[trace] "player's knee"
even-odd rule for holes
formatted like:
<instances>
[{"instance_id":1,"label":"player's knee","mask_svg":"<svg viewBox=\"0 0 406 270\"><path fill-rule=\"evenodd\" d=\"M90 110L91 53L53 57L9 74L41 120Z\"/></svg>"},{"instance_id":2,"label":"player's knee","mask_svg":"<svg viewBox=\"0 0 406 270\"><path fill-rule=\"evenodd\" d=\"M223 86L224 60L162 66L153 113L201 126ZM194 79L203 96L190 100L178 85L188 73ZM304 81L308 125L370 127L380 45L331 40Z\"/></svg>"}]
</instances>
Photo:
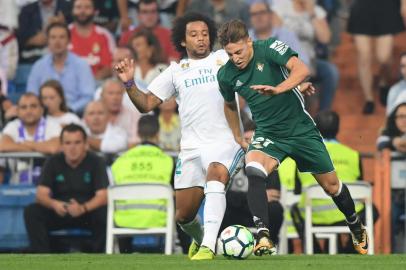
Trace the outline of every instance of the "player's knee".
<instances>
[{"instance_id":1,"label":"player's knee","mask_svg":"<svg viewBox=\"0 0 406 270\"><path fill-rule=\"evenodd\" d=\"M213 193L225 193L225 186L222 182L218 181L208 181L205 186L204 190L204 194Z\"/></svg>"},{"instance_id":2,"label":"player's knee","mask_svg":"<svg viewBox=\"0 0 406 270\"><path fill-rule=\"evenodd\" d=\"M247 162L245 169L246 174L249 179L256 179L261 178L265 179L266 178L268 174L266 170L262 164L258 162L252 161L248 163Z\"/></svg>"},{"instance_id":3,"label":"player's knee","mask_svg":"<svg viewBox=\"0 0 406 270\"><path fill-rule=\"evenodd\" d=\"M175 221L179 224L186 224L192 221L195 217L195 215L190 214L183 211L181 211L177 210L175 216Z\"/></svg>"},{"instance_id":4,"label":"player's knee","mask_svg":"<svg viewBox=\"0 0 406 270\"><path fill-rule=\"evenodd\" d=\"M220 181L224 183L228 181L229 176L227 168L222 164L215 162L211 163L210 164L207 171L207 179L209 180L214 179Z\"/></svg>"},{"instance_id":5,"label":"player's knee","mask_svg":"<svg viewBox=\"0 0 406 270\"><path fill-rule=\"evenodd\" d=\"M323 185L322 186L325 192L330 196L335 196L339 194L341 190L342 186L342 185L341 181L337 181L335 182L330 182L326 183Z\"/></svg>"}]
</instances>

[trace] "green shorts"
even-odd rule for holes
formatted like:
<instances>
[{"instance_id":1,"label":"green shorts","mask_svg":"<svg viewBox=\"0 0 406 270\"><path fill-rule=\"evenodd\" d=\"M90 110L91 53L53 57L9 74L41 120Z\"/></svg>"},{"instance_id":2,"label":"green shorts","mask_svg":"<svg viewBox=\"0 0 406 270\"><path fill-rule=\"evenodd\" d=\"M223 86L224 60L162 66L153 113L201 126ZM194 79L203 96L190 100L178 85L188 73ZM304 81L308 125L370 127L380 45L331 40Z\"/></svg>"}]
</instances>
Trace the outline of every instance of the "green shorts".
<instances>
[{"instance_id":1,"label":"green shorts","mask_svg":"<svg viewBox=\"0 0 406 270\"><path fill-rule=\"evenodd\" d=\"M248 151L260 151L277 160L280 164L287 156L291 157L295 161L300 172L308 172L316 174L328 173L334 171L334 167L328 152L322 138L317 129L313 131L309 132L306 135L298 137L291 137L282 139L273 137L261 132L256 131L252 138L251 143L248 148Z\"/></svg>"}]
</instances>

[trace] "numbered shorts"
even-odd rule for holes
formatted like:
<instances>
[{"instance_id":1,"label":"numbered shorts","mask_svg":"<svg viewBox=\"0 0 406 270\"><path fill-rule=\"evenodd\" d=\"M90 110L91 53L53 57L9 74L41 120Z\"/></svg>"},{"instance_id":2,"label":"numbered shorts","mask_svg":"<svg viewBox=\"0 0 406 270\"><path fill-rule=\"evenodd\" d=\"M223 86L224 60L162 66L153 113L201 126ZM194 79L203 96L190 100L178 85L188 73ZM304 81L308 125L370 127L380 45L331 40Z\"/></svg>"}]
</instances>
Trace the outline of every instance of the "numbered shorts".
<instances>
[{"instance_id":1,"label":"numbered shorts","mask_svg":"<svg viewBox=\"0 0 406 270\"><path fill-rule=\"evenodd\" d=\"M207 145L197 149L189 150L182 150L179 155L178 158L175 171L174 186L175 189L181 189L193 187L204 187L206 180L207 169L210 163L215 162L223 164L229 170L230 179L244 166L244 156L245 154L242 148L234 142L226 142Z\"/></svg>"},{"instance_id":2,"label":"numbered shorts","mask_svg":"<svg viewBox=\"0 0 406 270\"><path fill-rule=\"evenodd\" d=\"M253 135L251 143L249 146L248 151L260 151L277 160L280 164L287 156L291 157L295 161L300 172L308 172L316 174L326 173L334 171L334 167L328 152L322 138L316 128L314 131L308 132L305 136L284 138L284 139L270 137L262 133L257 132Z\"/></svg>"}]
</instances>

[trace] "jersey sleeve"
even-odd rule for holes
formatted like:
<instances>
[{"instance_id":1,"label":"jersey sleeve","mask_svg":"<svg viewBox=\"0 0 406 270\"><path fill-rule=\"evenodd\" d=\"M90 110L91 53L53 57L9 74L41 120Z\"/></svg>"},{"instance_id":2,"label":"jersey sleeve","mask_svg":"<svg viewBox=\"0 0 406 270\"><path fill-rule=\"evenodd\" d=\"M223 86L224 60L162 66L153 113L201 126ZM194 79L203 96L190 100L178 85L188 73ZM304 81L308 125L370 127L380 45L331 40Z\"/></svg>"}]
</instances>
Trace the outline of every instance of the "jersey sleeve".
<instances>
[{"instance_id":1,"label":"jersey sleeve","mask_svg":"<svg viewBox=\"0 0 406 270\"><path fill-rule=\"evenodd\" d=\"M299 55L288 46L288 45L281 41L273 38L269 38L265 43L266 48L265 49L265 54L266 60L270 62L274 62L282 66L285 66L289 59L293 56L297 56Z\"/></svg>"},{"instance_id":2,"label":"jersey sleeve","mask_svg":"<svg viewBox=\"0 0 406 270\"><path fill-rule=\"evenodd\" d=\"M230 84L227 82L225 74L225 70L224 65L223 67L219 69L217 76L219 87L220 92L226 102L233 102L235 99L235 93Z\"/></svg>"},{"instance_id":3,"label":"jersey sleeve","mask_svg":"<svg viewBox=\"0 0 406 270\"><path fill-rule=\"evenodd\" d=\"M152 93L156 96L163 101L167 100L174 96L176 92L173 80L173 73L172 71L173 67L172 65L167 68L161 73L151 82L147 88Z\"/></svg>"}]
</instances>

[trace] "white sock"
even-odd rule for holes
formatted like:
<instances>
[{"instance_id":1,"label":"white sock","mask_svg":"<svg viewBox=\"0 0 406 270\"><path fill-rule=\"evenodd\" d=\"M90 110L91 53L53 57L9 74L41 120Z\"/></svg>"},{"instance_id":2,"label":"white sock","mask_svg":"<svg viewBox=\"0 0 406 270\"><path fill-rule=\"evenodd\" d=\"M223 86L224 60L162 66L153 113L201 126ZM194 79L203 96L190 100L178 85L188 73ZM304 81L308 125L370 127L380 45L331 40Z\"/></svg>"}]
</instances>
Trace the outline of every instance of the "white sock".
<instances>
[{"instance_id":1,"label":"white sock","mask_svg":"<svg viewBox=\"0 0 406 270\"><path fill-rule=\"evenodd\" d=\"M187 233L190 237L192 237L195 242L200 245L202 241L203 237L203 229L201 225L200 220L198 216L196 216L191 222L184 224L182 224L178 223L182 230Z\"/></svg>"},{"instance_id":2,"label":"white sock","mask_svg":"<svg viewBox=\"0 0 406 270\"><path fill-rule=\"evenodd\" d=\"M217 236L223 219L226 208L225 185L218 181L208 181L205 188L205 193L204 218L204 235L202 245L208 247L214 252L215 252L217 240Z\"/></svg>"}]
</instances>

